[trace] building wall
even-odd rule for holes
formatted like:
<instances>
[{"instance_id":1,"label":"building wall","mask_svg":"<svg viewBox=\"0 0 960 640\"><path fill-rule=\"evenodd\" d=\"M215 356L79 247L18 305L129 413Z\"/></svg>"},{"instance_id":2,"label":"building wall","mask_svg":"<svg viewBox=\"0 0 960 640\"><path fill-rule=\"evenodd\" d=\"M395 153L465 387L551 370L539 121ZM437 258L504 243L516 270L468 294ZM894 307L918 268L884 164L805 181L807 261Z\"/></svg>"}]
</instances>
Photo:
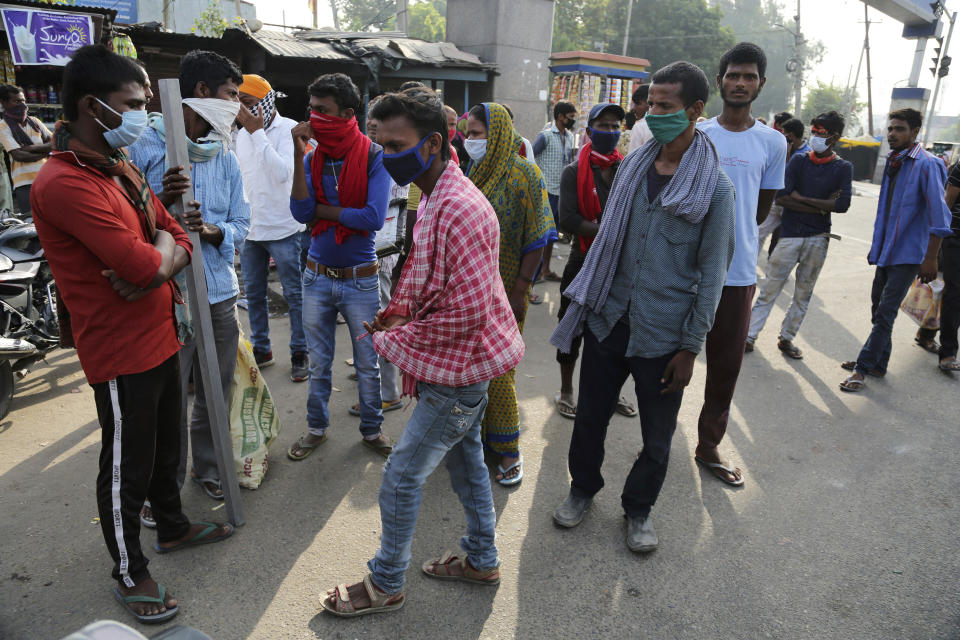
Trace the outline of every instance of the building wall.
<instances>
[{"instance_id":1,"label":"building wall","mask_svg":"<svg viewBox=\"0 0 960 640\"><path fill-rule=\"evenodd\" d=\"M447 39L464 51L476 54L484 61L496 63L499 74L486 86L470 83L470 102L492 101L509 104L515 116L517 128L523 136L532 139L547 121L549 78L548 62L551 49L554 8L554 0L447 0Z\"/></svg>"},{"instance_id":2,"label":"building wall","mask_svg":"<svg viewBox=\"0 0 960 640\"><path fill-rule=\"evenodd\" d=\"M210 4L210 0L170 0L169 11L171 19L171 24L163 25L169 30L179 33L190 33L195 21ZM163 0L138 0L138 21L142 23L149 22L158 22L163 23ZM229 23L236 15L235 0L220 0L220 7L225 18ZM256 10L254 5L248 2L240 2L241 15L250 22L256 19Z\"/></svg>"}]
</instances>

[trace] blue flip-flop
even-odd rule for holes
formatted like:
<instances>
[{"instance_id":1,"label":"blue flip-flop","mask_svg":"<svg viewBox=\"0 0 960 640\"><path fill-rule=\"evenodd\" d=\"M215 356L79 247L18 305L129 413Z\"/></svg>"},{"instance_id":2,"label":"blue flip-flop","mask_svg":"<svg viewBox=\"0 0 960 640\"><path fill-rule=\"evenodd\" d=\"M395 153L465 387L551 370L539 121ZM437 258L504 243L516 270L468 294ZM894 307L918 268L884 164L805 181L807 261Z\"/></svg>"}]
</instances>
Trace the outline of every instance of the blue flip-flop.
<instances>
[{"instance_id":1,"label":"blue flip-flop","mask_svg":"<svg viewBox=\"0 0 960 640\"><path fill-rule=\"evenodd\" d=\"M232 524L228 523L215 523L198 521L190 524L199 524L206 525L205 528L192 538L172 547L161 547L158 542L154 542L153 548L157 554L164 554L195 546L220 542L232 536L235 530ZM228 528L227 534L223 536L210 538L210 535L222 525Z\"/></svg>"},{"instance_id":2,"label":"blue flip-flop","mask_svg":"<svg viewBox=\"0 0 960 640\"><path fill-rule=\"evenodd\" d=\"M523 478L523 458L521 454L513 465L505 469L501 465L497 465L498 471L504 476L499 480L496 481L503 486L514 486L520 484ZM507 474L515 468L518 468L518 472L516 476L508 479Z\"/></svg>"},{"instance_id":3,"label":"blue flip-flop","mask_svg":"<svg viewBox=\"0 0 960 640\"><path fill-rule=\"evenodd\" d=\"M145 624L161 624L175 617L179 612L179 605L173 607L169 607L162 613L150 615L146 615L138 614L130 605L136 603L140 603L159 604L166 607L165 600L166 591L164 587L158 584L158 589L159 597L144 596L140 595L123 596L117 587L113 591L116 598L138 622Z\"/></svg>"}]
</instances>

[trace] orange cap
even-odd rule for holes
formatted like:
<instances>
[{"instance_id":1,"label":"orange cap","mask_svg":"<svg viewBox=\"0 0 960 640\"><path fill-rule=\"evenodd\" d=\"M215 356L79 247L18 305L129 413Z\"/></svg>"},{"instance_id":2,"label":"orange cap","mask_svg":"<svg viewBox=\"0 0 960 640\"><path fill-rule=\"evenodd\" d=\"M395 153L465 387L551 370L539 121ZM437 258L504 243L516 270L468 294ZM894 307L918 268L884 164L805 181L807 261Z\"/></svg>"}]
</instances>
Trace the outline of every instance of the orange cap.
<instances>
[{"instance_id":1,"label":"orange cap","mask_svg":"<svg viewBox=\"0 0 960 640\"><path fill-rule=\"evenodd\" d=\"M262 100L272 89L268 81L259 75L253 74L244 74L242 77L243 81L239 88L239 92L247 94Z\"/></svg>"}]
</instances>

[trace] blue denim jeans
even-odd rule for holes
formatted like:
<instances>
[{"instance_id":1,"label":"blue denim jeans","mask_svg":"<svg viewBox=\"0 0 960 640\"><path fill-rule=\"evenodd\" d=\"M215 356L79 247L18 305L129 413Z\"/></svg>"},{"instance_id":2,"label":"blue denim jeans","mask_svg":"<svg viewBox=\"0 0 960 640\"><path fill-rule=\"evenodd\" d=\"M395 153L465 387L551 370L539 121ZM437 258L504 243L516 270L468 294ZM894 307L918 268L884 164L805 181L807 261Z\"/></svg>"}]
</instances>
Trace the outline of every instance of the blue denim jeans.
<instances>
[{"instance_id":1,"label":"blue denim jeans","mask_svg":"<svg viewBox=\"0 0 960 640\"><path fill-rule=\"evenodd\" d=\"M365 438L372 439L381 433L382 413L379 369L377 356L369 336L358 342L357 337L365 332L363 321L372 321L379 308L379 282L377 273L363 278L333 279L308 268L303 272L303 321L310 360L310 376L307 406L307 421L310 434L322 436L329 425L329 402L332 386L331 375L334 356L338 312L346 319L349 330L358 382L361 415L360 430Z\"/></svg>"},{"instance_id":2,"label":"blue denim jeans","mask_svg":"<svg viewBox=\"0 0 960 640\"><path fill-rule=\"evenodd\" d=\"M886 372L892 345L892 328L902 302L919 271L920 264L903 264L876 268L872 289L872 304L871 308L872 330L857 359L856 371L862 375L873 370Z\"/></svg>"},{"instance_id":3,"label":"blue denim jeans","mask_svg":"<svg viewBox=\"0 0 960 640\"><path fill-rule=\"evenodd\" d=\"M466 516L466 533L459 542L474 569L487 570L500 565L495 543L496 517L488 471L485 465L481 436L481 423L487 403L488 382L457 388L421 383L419 387L419 401L384 467L379 499L382 524L381 547L368 565L375 585L386 593L395 594L403 590L406 571L410 564L412 540L422 496L422 488L428 477L445 457L452 487L460 500Z\"/></svg>"},{"instance_id":4,"label":"blue denim jeans","mask_svg":"<svg viewBox=\"0 0 960 640\"><path fill-rule=\"evenodd\" d=\"M284 297L288 305L291 333L289 347L291 355L296 351L307 351L302 319L301 253L302 249L301 233L296 233L282 239L270 241L245 240L240 251L240 256L251 331L251 344L257 352L268 352L272 350L269 334L269 322L267 288L269 261L272 256L276 265Z\"/></svg>"}]
</instances>

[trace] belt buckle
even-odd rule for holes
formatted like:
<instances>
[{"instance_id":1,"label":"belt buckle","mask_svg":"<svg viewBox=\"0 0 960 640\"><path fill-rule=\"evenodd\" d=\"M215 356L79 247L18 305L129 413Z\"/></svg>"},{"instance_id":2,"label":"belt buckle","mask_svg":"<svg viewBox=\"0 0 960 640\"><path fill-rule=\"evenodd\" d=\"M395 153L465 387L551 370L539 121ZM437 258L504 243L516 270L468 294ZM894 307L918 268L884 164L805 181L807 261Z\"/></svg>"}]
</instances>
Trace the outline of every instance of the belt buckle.
<instances>
[{"instance_id":1,"label":"belt buckle","mask_svg":"<svg viewBox=\"0 0 960 640\"><path fill-rule=\"evenodd\" d=\"M324 274L327 278L341 279L340 271L342 271L338 268L325 267Z\"/></svg>"}]
</instances>

